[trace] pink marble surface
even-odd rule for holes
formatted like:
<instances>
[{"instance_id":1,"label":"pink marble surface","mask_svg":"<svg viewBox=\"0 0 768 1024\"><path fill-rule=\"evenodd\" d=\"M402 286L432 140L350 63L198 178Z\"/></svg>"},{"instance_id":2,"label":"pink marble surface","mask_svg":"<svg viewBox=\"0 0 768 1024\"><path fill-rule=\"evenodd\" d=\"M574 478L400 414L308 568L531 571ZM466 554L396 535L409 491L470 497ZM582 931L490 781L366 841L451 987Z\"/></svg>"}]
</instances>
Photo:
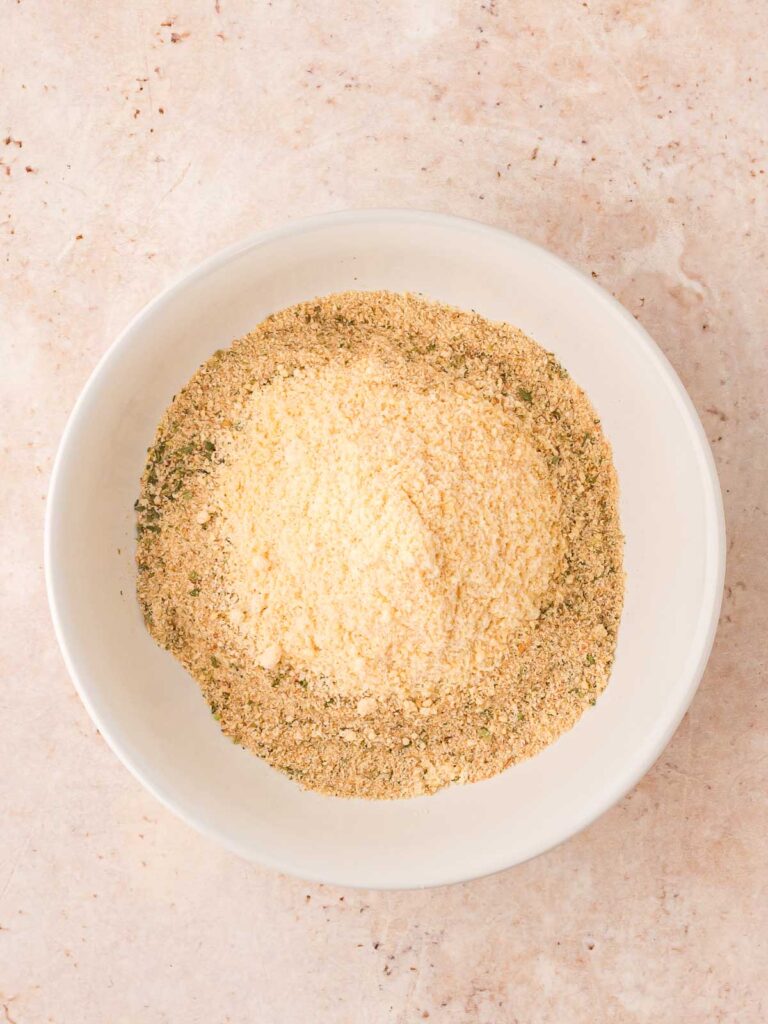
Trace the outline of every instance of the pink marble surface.
<instances>
[{"instance_id":1,"label":"pink marble surface","mask_svg":"<svg viewBox=\"0 0 768 1024\"><path fill-rule=\"evenodd\" d=\"M0 1023L104 1024L439 1021L486 1024L700 1022L762 1023L768 1016L767 436L768 207L768 7L763 0L590 0L326 2L38 2L9 0L0 10L0 338L2 342L2 602L0 718ZM249 865L210 844L157 805L109 753L72 689L51 633L41 567L42 520L52 456L68 413L95 361L134 312L168 282L226 243L300 215L366 205L411 206L452 212L511 228L594 273L655 335L691 392L713 445L724 490L729 530L729 568L723 616L712 660L692 709L657 765L630 795L583 834L530 864L478 882L435 891L383 894L310 885Z\"/></svg>"}]
</instances>

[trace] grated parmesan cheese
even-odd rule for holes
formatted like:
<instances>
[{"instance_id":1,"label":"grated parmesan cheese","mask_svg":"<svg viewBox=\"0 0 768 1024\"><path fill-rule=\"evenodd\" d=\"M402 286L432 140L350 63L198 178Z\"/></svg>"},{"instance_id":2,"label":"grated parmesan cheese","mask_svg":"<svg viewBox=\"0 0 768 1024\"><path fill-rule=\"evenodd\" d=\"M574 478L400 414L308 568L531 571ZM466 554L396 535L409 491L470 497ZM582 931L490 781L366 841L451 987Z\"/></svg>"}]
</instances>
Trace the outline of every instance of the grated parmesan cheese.
<instances>
[{"instance_id":1,"label":"grated parmesan cheese","mask_svg":"<svg viewBox=\"0 0 768 1024\"><path fill-rule=\"evenodd\" d=\"M217 495L229 565L229 585L243 611L239 627L252 643L262 667L275 667L282 651L299 673L330 679L341 692L419 693L456 684L497 667L515 629L538 617L540 603L559 560L559 502L541 457L498 406L461 387L424 390L402 385L380 361L365 358L351 365L333 365L278 378L252 396L244 427L228 452Z\"/></svg>"}]
</instances>

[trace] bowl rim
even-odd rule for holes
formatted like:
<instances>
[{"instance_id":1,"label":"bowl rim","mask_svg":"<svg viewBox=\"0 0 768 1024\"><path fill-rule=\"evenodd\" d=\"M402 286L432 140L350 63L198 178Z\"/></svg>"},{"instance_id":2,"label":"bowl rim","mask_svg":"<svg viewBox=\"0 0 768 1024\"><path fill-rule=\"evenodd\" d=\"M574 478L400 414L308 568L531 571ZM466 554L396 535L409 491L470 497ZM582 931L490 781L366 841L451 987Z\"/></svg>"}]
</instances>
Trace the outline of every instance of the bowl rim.
<instances>
[{"instance_id":1,"label":"bowl rim","mask_svg":"<svg viewBox=\"0 0 768 1024\"><path fill-rule=\"evenodd\" d=\"M370 208L339 211L293 220L273 229L256 232L208 257L187 272L182 272L137 312L100 357L71 410L58 447L50 477L44 524L44 570L47 595L54 631L69 676L90 717L116 756L144 788L172 813L214 842L250 861L309 881L349 887L399 890L435 887L492 875L543 854L581 832L627 794L649 770L673 736L692 701L705 670L717 631L725 577L726 535L722 494L712 451L694 404L667 357L641 324L617 300L591 278L554 253L510 231L472 219L443 213L405 208ZM146 775L137 757L102 719L91 698L89 683L82 677L64 627L59 603L54 535L60 502L59 492L64 464L71 455L70 446L92 393L98 389L111 364L131 342L131 336L165 303L199 280L220 269L246 251L282 239L333 226L366 222L406 222L472 231L528 250L573 278L626 325L634 343L649 357L669 388L700 457L706 497L707 542L710 561L702 590L697 625L689 651L699 653L688 669L685 685L678 691L677 704L668 709L658 729L651 730L623 772L592 801L573 822L521 858L498 856L490 864L442 874L428 881L392 882L361 877L353 881L324 872L313 873L262 851L256 857L252 850L176 802L172 794Z\"/></svg>"}]
</instances>

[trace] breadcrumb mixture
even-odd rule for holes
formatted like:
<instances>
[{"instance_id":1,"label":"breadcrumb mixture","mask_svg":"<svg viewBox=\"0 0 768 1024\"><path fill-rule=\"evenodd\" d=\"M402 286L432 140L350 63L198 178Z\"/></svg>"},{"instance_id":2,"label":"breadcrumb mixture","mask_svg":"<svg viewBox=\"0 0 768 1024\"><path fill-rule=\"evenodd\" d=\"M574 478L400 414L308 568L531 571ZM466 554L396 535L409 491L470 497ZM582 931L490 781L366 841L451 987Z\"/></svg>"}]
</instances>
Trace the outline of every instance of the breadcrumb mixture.
<instances>
[{"instance_id":1,"label":"breadcrumb mixture","mask_svg":"<svg viewBox=\"0 0 768 1024\"><path fill-rule=\"evenodd\" d=\"M136 507L138 519L138 595L149 630L196 677L225 734L309 788L341 796L392 798L433 792L450 782L479 781L538 751L574 724L607 684L621 611L624 583L616 479L608 446L588 400L551 354L511 326L408 295L350 291L283 310L203 365L167 410L150 453Z\"/></svg>"}]
</instances>

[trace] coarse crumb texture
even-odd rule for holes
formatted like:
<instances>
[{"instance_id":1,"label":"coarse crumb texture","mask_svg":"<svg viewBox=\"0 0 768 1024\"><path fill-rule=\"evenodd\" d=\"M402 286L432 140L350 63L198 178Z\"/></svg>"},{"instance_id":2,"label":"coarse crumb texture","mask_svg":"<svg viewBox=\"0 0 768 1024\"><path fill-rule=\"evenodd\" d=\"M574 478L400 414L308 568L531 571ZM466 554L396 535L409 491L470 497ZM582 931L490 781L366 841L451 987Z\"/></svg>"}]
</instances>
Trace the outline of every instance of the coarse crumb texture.
<instances>
[{"instance_id":1,"label":"coarse crumb texture","mask_svg":"<svg viewBox=\"0 0 768 1024\"><path fill-rule=\"evenodd\" d=\"M337 795L388 799L433 792L450 782L479 781L536 752L572 725L607 685L623 600L622 542L611 453L588 399L551 354L511 326L409 295L352 291L292 307L267 318L256 330L206 362L170 405L151 448L136 507L138 518L138 595L149 630L197 679L224 732L309 788Z\"/></svg>"}]
</instances>

